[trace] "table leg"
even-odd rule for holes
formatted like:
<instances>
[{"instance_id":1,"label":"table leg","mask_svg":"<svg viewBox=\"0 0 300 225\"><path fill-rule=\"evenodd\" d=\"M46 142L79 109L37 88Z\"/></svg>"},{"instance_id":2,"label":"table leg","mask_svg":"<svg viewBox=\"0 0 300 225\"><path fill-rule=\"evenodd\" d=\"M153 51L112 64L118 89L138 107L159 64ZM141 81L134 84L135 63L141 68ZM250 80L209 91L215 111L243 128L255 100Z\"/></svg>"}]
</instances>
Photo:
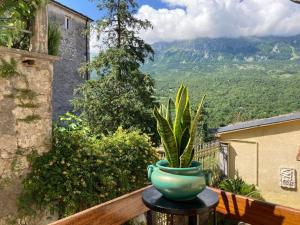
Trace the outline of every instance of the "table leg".
<instances>
[{"instance_id":1,"label":"table leg","mask_svg":"<svg viewBox=\"0 0 300 225\"><path fill-rule=\"evenodd\" d=\"M153 214L151 210L149 210L146 214L147 221L147 225L153 225Z\"/></svg>"},{"instance_id":2,"label":"table leg","mask_svg":"<svg viewBox=\"0 0 300 225\"><path fill-rule=\"evenodd\" d=\"M202 214L198 216L198 225L207 225L209 221L209 217L210 213L208 210L207 212L203 213Z\"/></svg>"},{"instance_id":3,"label":"table leg","mask_svg":"<svg viewBox=\"0 0 300 225\"><path fill-rule=\"evenodd\" d=\"M188 222L188 217L186 216L174 215L172 216L173 218L173 225L189 225Z\"/></svg>"},{"instance_id":4,"label":"table leg","mask_svg":"<svg viewBox=\"0 0 300 225\"><path fill-rule=\"evenodd\" d=\"M174 225L174 220L173 215L168 215L168 225Z\"/></svg>"},{"instance_id":5,"label":"table leg","mask_svg":"<svg viewBox=\"0 0 300 225\"><path fill-rule=\"evenodd\" d=\"M197 225L197 215L193 215L195 216L189 216L188 219L188 225Z\"/></svg>"},{"instance_id":6,"label":"table leg","mask_svg":"<svg viewBox=\"0 0 300 225\"><path fill-rule=\"evenodd\" d=\"M172 215L172 214L168 216L168 225L208 225L210 212L208 212L210 211L203 213L200 215L186 216ZM213 225L216 225L216 214L214 210L213 217Z\"/></svg>"},{"instance_id":7,"label":"table leg","mask_svg":"<svg viewBox=\"0 0 300 225\"><path fill-rule=\"evenodd\" d=\"M215 208L213 211L213 225L217 225L217 213Z\"/></svg>"}]
</instances>

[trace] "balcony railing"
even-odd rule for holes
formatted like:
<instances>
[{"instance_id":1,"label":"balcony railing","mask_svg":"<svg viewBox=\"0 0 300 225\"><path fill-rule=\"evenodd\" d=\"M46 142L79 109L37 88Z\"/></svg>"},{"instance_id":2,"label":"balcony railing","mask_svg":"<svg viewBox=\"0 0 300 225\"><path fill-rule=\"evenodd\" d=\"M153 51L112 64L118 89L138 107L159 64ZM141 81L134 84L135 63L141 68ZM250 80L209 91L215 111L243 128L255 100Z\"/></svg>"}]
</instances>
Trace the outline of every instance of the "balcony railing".
<instances>
[{"instance_id":1,"label":"balcony railing","mask_svg":"<svg viewBox=\"0 0 300 225\"><path fill-rule=\"evenodd\" d=\"M211 189L219 195L219 203L216 210L219 213L227 217L255 225L300 225L300 210L282 206L254 200L222 191L217 189ZM51 225L120 225L150 210L142 203L142 193L147 187L146 187L113 200L86 210L50 224Z\"/></svg>"}]
</instances>

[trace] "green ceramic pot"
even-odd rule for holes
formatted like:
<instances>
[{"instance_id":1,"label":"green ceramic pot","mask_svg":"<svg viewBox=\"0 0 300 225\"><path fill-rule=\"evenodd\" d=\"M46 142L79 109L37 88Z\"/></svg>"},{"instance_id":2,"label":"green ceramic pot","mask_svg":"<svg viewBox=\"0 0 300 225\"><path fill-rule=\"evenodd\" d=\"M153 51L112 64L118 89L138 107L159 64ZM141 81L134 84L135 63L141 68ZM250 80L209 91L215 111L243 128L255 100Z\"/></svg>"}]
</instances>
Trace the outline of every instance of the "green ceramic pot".
<instances>
[{"instance_id":1,"label":"green ceramic pot","mask_svg":"<svg viewBox=\"0 0 300 225\"><path fill-rule=\"evenodd\" d=\"M206 181L204 173L201 170L200 163L195 161L192 162L191 167L187 168L176 168L168 167L168 160L161 160L156 163L156 166L152 165L148 166L148 177L149 179L157 190L162 193L163 196L169 199L177 201L184 201L194 199L199 193L205 189L206 185Z\"/></svg>"}]
</instances>

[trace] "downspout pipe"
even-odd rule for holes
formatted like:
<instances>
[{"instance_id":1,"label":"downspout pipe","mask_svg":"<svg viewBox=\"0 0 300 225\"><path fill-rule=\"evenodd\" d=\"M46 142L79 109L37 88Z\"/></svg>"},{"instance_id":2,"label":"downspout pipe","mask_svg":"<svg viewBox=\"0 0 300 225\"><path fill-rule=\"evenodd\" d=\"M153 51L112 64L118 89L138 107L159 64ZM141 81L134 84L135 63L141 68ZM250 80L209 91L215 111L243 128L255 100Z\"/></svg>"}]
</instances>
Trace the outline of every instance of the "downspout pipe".
<instances>
[{"instance_id":1,"label":"downspout pipe","mask_svg":"<svg viewBox=\"0 0 300 225\"><path fill-rule=\"evenodd\" d=\"M87 32L86 35L86 63L89 63L90 59L89 50L89 32ZM87 68L86 70L86 74L85 79L88 80L90 79L89 74L89 72ZM86 29L88 29L89 21L88 17L86 20Z\"/></svg>"}]
</instances>

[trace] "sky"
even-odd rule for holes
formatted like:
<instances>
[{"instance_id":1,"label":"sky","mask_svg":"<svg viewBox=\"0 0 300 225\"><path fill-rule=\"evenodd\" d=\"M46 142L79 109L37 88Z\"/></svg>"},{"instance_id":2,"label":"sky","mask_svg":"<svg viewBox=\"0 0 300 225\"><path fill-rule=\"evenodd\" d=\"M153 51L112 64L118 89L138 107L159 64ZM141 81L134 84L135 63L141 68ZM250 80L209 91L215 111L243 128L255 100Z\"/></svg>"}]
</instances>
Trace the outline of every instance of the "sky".
<instances>
[{"instance_id":1,"label":"sky","mask_svg":"<svg viewBox=\"0 0 300 225\"><path fill-rule=\"evenodd\" d=\"M164 41L168 42L182 40L190 40L202 37L209 37L213 38L222 37L259 36L277 35L275 36L288 36L295 35L300 33L300 6L287 0L138 0L140 7L136 16L143 19L147 19L151 21L154 29L141 32L141 36L149 43ZM95 3L85 0L60 0L58 1L94 19L101 18L101 13L97 9ZM95 41L94 37L91 42Z\"/></svg>"},{"instance_id":2,"label":"sky","mask_svg":"<svg viewBox=\"0 0 300 225\"><path fill-rule=\"evenodd\" d=\"M99 11L96 6L97 6L96 1L86 0L56 0L59 2L70 7L71 8L84 14L95 20L100 18L101 16L101 12L99 12ZM137 1L140 6L145 5L152 5L150 6L156 9L167 7L167 4L160 0L139 0Z\"/></svg>"}]
</instances>

